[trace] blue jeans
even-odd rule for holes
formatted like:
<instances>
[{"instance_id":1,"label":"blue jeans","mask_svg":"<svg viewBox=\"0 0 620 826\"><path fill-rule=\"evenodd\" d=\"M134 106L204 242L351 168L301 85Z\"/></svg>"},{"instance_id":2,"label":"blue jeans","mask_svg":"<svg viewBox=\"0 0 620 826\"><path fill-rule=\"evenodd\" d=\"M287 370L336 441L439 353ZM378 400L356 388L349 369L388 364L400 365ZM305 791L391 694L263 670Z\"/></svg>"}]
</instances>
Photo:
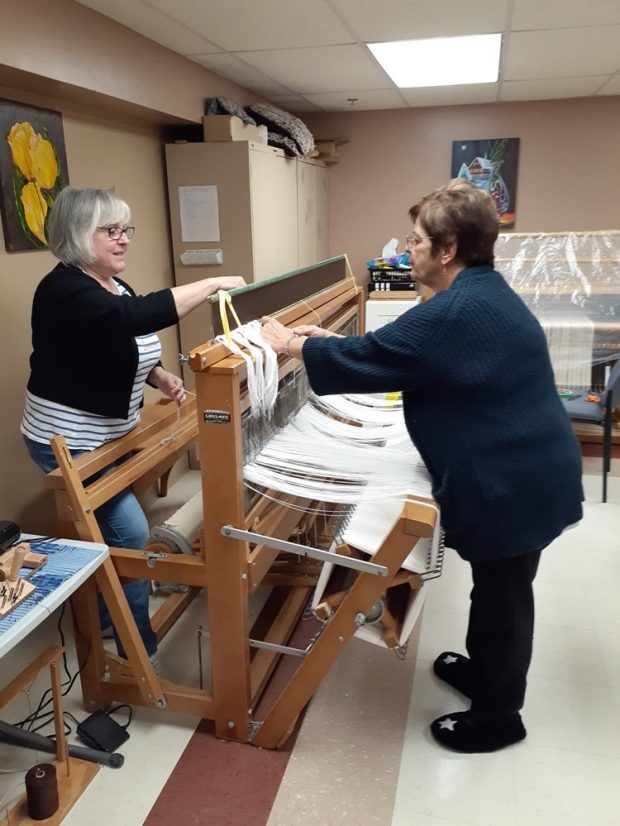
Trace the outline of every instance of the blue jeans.
<instances>
[{"instance_id":1,"label":"blue jeans","mask_svg":"<svg viewBox=\"0 0 620 826\"><path fill-rule=\"evenodd\" d=\"M117 547L140 549L144 547L149 536L149 526L145 515L138 501L130 489L126 488L96 510L95 516L106 544ZM148 655L154 654L157 649L157 639L150 622L149 611L149 580L136 579L123 583L122 587ZM24 436L24 442L31 458L46 474L58 467L51 445L36 442ZM99 594L99 610L101 627L106 629L111 623L111 618L103 598ZM122 463L125 459L120 459L96 474L88 481L93 481ZM119 655L125 657L125 652L114 628L114 637ZM71 450L71 456L77 456L85 451Z\"/></svg>"}]
</instances>

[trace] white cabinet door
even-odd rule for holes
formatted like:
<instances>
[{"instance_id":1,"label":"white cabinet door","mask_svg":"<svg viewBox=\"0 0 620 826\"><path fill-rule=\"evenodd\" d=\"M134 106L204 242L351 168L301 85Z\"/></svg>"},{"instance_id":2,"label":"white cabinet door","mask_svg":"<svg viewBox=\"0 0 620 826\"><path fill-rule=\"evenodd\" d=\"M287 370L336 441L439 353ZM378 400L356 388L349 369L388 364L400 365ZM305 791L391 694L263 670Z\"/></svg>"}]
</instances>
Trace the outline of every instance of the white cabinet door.
<instances>
[{"instance_id":1,"label":"white cabinet door","mask_svg":"<svg viewBox=\"0 0 620 826\"><path fill-rule=\"evenodd\" d=\"M309 159L299 158L298 162L297 181L297 202L299 237L299 267L307 266L328 257L327 231L327 170L323 165Z\"/></svg>"},{"instance_id":2,"label":"white cabinet door","mask_svg":"<svg viewBox=\"0 0 620 826\"><path fill-rule=\"evenodd\" d=\"M298 265L297 186L296 160L265 152L250 151L250 180L254 281L264 280L273 276L296 269Z\"/></svg>"}]
</instances>

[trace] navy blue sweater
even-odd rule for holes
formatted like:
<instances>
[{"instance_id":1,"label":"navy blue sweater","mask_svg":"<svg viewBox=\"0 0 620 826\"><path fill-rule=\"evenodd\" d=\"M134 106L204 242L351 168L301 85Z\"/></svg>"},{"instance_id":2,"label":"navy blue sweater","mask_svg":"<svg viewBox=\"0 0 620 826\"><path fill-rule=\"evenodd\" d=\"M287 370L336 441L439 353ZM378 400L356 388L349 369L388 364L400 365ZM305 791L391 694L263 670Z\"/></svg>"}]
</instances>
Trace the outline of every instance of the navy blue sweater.
<instances>
[{"instance_id":1,"label":"navy blue sweater","mask_svg":"<svg viewBox=\"0 0 620 826\"><path fill-rule=\"evenodd\" d=\"M137 296L129 285L117 278L131 295L115 296L78 268L59 263L39 284L34 295L32 313L32 337L33 351L30 359L31 373L27 388L39 397L78 409L113 418L127 418L130 398L138 363L138 352L135 337L154 332L177 323L178 317L171 289L165 289L143 296Z\"/></svg>"},{"instance_id":2,"label":"navy blue sweater","mask_svg":"<svg viewBox=\"0 0 620 826\"><path fill-rule=\"evenodd\" d=\"M434 496L440 505L447 543L467 560L488 560L522 554L544 546L582 517L581 453L555 386L545 336L537 320L500 274L485 265L462 270L448 289L408 311L387 326L359 337L306 339L302 354L312 388L317 394L402 391L406 426L431 475Z\"/></svg>"}]
</instances>

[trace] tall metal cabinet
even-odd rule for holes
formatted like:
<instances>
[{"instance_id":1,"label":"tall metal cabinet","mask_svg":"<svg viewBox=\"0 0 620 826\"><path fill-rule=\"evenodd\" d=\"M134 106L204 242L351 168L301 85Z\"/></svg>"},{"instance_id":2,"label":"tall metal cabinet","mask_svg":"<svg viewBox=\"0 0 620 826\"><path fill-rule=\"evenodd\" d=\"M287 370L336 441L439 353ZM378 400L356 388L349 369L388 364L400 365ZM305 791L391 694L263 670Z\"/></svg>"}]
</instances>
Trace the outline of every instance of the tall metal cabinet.
<instances>
[{"instance_id":1,"label":"tall metal cabinet","mask_svg":"<svg viewBox=\"0 0 620 826\"><path fill-rule=\"evenodd\" d=\"M170 144L166 146L166 157L174 265L175 284L181 284L217 275L243 275L248 282L262 280L328 258L327 219L327 171L323 163L305 158L287 158L281 149L248 141L213 142ZM182 187L214 187L219 223L219 240L183 241L181 215ZM184 354L211 336L209 313L200 307L180 322L181 342ZM211 264L193 263L192 256L200 261L210 254L204 251L221 250L222 263Z\"/></svg>"}]
</instances>

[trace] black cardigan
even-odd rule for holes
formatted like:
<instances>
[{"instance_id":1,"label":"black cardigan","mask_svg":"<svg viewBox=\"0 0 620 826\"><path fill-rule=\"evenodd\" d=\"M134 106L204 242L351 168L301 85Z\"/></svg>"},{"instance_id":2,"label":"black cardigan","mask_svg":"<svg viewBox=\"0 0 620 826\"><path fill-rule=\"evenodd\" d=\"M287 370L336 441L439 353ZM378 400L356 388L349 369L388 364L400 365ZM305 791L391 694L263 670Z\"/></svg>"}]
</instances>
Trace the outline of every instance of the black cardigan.
<instances>
[{"instance_id":1,"label":"black cardigan","mask_svg":"<svg viewBox=\"0 0 620 826\"><path fill-rule=\"evenodd\" d=\"M118 279L131 295L115 296L78 268L59 263L39 284L35 292L32 310L32 340L33 350L30 360L31 373L27 388L34 394L44 399L92 413L114 418L127 418L130 398L138 362L138 353L135 337L155 332L178 322L178 316L171 289L165 289L138 297L130 286Z\"/></svg>"}]
</instances>

